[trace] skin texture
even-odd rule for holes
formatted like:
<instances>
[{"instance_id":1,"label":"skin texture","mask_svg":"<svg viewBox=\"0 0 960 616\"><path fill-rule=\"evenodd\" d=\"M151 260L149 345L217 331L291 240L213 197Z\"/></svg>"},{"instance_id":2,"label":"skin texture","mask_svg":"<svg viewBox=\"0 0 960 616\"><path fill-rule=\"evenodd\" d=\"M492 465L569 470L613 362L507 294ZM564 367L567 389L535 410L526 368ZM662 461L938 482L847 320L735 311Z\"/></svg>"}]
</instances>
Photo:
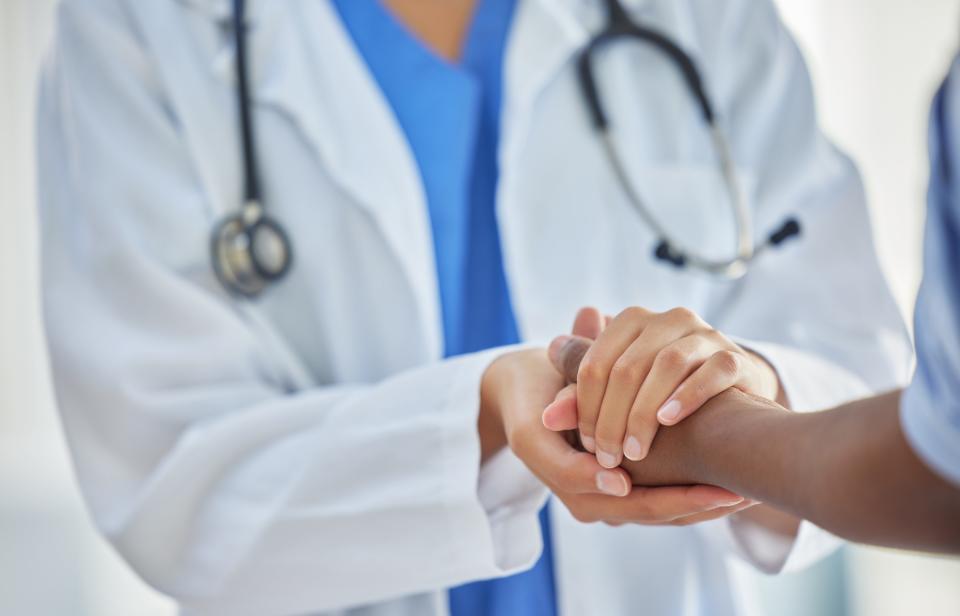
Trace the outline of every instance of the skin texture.
<instances>
[{"instance_id":1,"label":"skin texture","mask_svg":"<svg viewBox=\"0 0 960 616\"><path fill-rule=\"evenodd\" d=\"M544 349L533 349L505 354L493 362L484 375L481 387L481 409L478 424L483 455L488 458L506 444L551 491L558 497L577 519L587 522L605 522L611 524L685 525L724 516L752 505L736 494L714 486L691 485L656 487L634 487L625 469L605 469L597 463L595 456L574 446L565 434L548 430L541 422L542 409L555 398L565 382L550 362Z\"/></svg>"},{"instance_id":2,"label":"skin texture","mask_svg":"<svg viewBox=\"0 0 960 616\"><path fill-rule=\"evenodd\" d=\"M611 319L603 319L598 311L589 308L580 310L573 333L593 341L578 363L575 377L577 402L577 428L585 449L596 453L601 465L614 469L626 458L635 462L645 457L660 425L674 425L696 411L707 400L731 387L769 399L784 401L778 375L766 361L736 344L711 327L691 311L681 308L659 313L633 306ZM582 341L562 336L551 345L555 355L559 346L572 344L583 349ZM545 425L551 425L552 415L545 413ZM550 427L567 430L570 426L556 424Z\"/></svg>"},{"instance_id":3,"label":"skin texture","mask_svg":"<svg viewBox=\"0 0 960 616\"><path fill-rule=\"evenodd\" d=\"M383 0L388 9L424 44L441 57L454 63L460 59L465 37L478 0Z\"/></svg>"},{"instance_id":4,"label":"skin texture","mask_svg":"<svg viewBox=\"0 0 960 616\"><path fill-rule=\"evenodd\" d=\"M648 486L705 483L722 486L756 501L763 501L855 542L960 555L960 490L934 473L918 459L902 434L899 421L900 391L855 402L826 412L795 414L772 402L730 388L704 405L699 412L677 425L662 429L645 461L624 463L635 483ZM575 405L574 398L565 398L565 405Z\"/></svg>"},{"instance_id":5,"label":"skin texture","mask_svg":"<svg viewBox=\"0 0 960 616\"><path fill-rule=\"evenodd\" d=\"M578 312L571 336L562 336L552 343L549 356L571 385L560 392L556 401L545 409L542 419L544 426L557 431L577 430L585 449L593 452L594 441L583 436L584 424L590 425L580 407L584 389L589 384L602 393L601 413L607 418L606 428L621 431L601 438L603 417L595 421L598 461L605 467L616 467L625 460L636 461L645 458L660 425L675 425L694 413L712 397L732 387L786 404L786 399L775 371L765 360L740 347L709 326L692 312L681 308L658 314L639 308L625 310L617 317L604 317L595 308L584 308ZM795 537L801 520L767 505L745 507L737 517L787 537ZM665 419L659 410L669 401L676 401L680 411L676 416ZM601 454L601 447L614 448L620 439L624 441L623 456L613 453ZM600 368L583 368L588 361L594 361ZM631 453L631 438L640 450ZM595 350L606 343L600 353ZM634 378L632 387L626 384Z\"/></svg>"}]
</instances>

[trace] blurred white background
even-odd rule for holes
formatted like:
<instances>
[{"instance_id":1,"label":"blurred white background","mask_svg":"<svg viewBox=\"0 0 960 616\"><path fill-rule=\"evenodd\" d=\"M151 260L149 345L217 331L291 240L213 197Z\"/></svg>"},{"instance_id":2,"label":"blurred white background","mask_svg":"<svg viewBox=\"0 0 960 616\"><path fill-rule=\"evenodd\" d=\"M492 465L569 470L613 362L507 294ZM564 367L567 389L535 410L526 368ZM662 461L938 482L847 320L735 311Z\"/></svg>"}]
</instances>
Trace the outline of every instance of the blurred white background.
<instances>
[{"instance_id":1,"label":"blurred white background","mask_svg":"<svg viewBox=\"0 0 960 616\"><path fill-rule=\"evenodd\" d=\"M36 217L34 212L33 105L37 69L53 28L53 0L0 0L0 319L0 615L173 615L174 606L141 583L94 533L74 485L51 394L38 314ZM823 124L834 139L857 160L867 183L881 259L897 298L908 318L920 275L920 242L927 168L925 146L928 109L932 95L960 41L960 0L778 0L785 18L797 36L812 68ZM888 616L908 614L960 615L960 561L860 548L850 548L805 573L766 579L743 570L739 582L758 587L768 614Z\"/></svg>"}]
</instances>

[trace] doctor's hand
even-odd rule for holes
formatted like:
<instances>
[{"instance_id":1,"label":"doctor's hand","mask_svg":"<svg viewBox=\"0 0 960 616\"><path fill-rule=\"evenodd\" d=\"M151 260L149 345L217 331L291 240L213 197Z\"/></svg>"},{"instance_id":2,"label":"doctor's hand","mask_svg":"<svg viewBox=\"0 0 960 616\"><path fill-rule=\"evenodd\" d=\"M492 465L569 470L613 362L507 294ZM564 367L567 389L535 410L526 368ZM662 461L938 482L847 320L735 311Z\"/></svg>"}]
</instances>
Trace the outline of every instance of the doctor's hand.
<instances>
[{"instance_id":1,"label":"doctor's hand","mask_svg":"<svg viewBox=\"0 0 960 616\"><path fill-rule=\"evenodd\" d=\"M690 311L682 308L657 313L633 306L612 319L604 319L596 309L585 308L577 315L573 336L560 336L550 346L550 359L574 386L565 389L543 415L543 424L552 430L562 431L578 428L583 448L595 453L600 464L607 468L617 468L625 458L636 462L646 457L660 424L667 426L677 424L715 396L731 387L770 400L781 399L782 394L777 374L765 360L734 343ZM563 403L574 396L576 405Z\"/></svg>"},{"instance_id":2,"label":"doctor's hand","mask_svg":"<svg viewBox=\"0 0 960 616\"><path fill-rule=\"evenodd\" d=\"M604 522L615 525L628 523L670 525L688 524L726 515L745 506L742 498L726 490L706 485L656 487L633 487L631 478L623 468L606 469L599 465L595 456L574 447L571 434L547 430L541 420L543 409L554 400L565 383L564 378L553 368L543 348L509 353L494 361L484 375L481 387L480 433L482 443L498 443L497 434L524 463L564 504L578 520L586 522ZM485 457L492 454L491 446L484 445Z\"/></svg>"}]
</instances>

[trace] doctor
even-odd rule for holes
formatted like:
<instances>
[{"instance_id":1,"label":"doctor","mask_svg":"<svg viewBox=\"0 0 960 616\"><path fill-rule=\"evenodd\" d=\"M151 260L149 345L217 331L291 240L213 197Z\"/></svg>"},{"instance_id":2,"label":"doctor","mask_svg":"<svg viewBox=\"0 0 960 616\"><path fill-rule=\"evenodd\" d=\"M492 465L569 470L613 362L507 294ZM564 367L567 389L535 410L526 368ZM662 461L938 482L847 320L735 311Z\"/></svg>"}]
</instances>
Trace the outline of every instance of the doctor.
<instances>
[{"instance_id":1,"label":"doctor","mask_svg":"<svg viewBox=\"0 0 960 616\"><path fill-rule=\"evenodd\" d=\"M557 442L530 428L562 385L542 351L500 347L518 340L547 341L587 302L612 313L627 305L692 309L753 357L795 409L819 408L903 381L907 348L902 324L875 263L861 188L854 167L819 134L804 63L767 0L643 0L626 3L631 17L664 32L695 59L730 150L757 242L791 216L802 222L803 236L763 252L737 280L666 264L650 255L663 238L637 210L633 186L663 229L714 261L730 256L737 227L701 107L674 64L644 44L613 44L598 54L596 69L620 166L612 165L581 95L576 56L610 16L605 1L393 2L297 0L251 2L244 37L256 145L252 175L236 111L238 39L230 3L215 0L64 0L57 41L44 78L39 115L45 314L56 389L79 480L98 526L143 578L180 601L188 614L301 614L366 606L363 614L624 614L641 605L651 614L743 613L746 599L734 593L728 556L740 555L766 571L798 568L824 554L834 543L809 523L781 537L738 509L741 499L713 487L629 491L622 469L604 469L592 455L550 455ZM250 300L229 285L210 238L253 195L285 232L293 259L281 278ZM566 506L592 499L619 528L578 523ZM564 499L540 514L546 491L531 469ZM445 591L463 583L525 571L526 575Z\"/></svg>"}]
</instances>

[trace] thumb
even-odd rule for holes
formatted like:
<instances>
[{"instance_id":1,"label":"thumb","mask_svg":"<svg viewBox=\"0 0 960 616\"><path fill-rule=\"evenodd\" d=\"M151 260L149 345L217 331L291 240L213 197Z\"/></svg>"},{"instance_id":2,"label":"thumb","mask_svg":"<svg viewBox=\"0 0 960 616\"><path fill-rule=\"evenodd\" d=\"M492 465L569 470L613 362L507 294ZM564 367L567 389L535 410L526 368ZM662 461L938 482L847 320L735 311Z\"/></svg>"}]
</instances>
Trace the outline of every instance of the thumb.
<instances>
[{"instance_id":1,"label":"thumb","mask_svg":"<svg viewBox=\"0 0 960 616\"><path fill-rule=\"evenodd\" d=\"M578 336L559 336L552 341L548 350L549 357L553 365L564 377L567 382L576 383L580 364L593 342L591 339Z\"/></svg>"},{"instance_id":2,"label":"thumb","mask_svg":"<svg viewBox=\"0 0 960 616\"><path fill-rule=\"evenodd\" d=\"M578 424L576 385L570 384L560 391L553 402L547 406L542 415L542 424L551 431L564 431L576 429Z\"/></svg>"},{"instance_id":3,"label":"thumb","mask_svg":"<svg viewBox=\"0 0 960 616\"><path fill-rule=\"evenodd\" d=\"M597 339L602 332L606 325L607 320L598 309L591 307L586 307L579 310L575 318L572 332L574 336L581 336L593 340Z\"/></svg>"}]
</instances>

